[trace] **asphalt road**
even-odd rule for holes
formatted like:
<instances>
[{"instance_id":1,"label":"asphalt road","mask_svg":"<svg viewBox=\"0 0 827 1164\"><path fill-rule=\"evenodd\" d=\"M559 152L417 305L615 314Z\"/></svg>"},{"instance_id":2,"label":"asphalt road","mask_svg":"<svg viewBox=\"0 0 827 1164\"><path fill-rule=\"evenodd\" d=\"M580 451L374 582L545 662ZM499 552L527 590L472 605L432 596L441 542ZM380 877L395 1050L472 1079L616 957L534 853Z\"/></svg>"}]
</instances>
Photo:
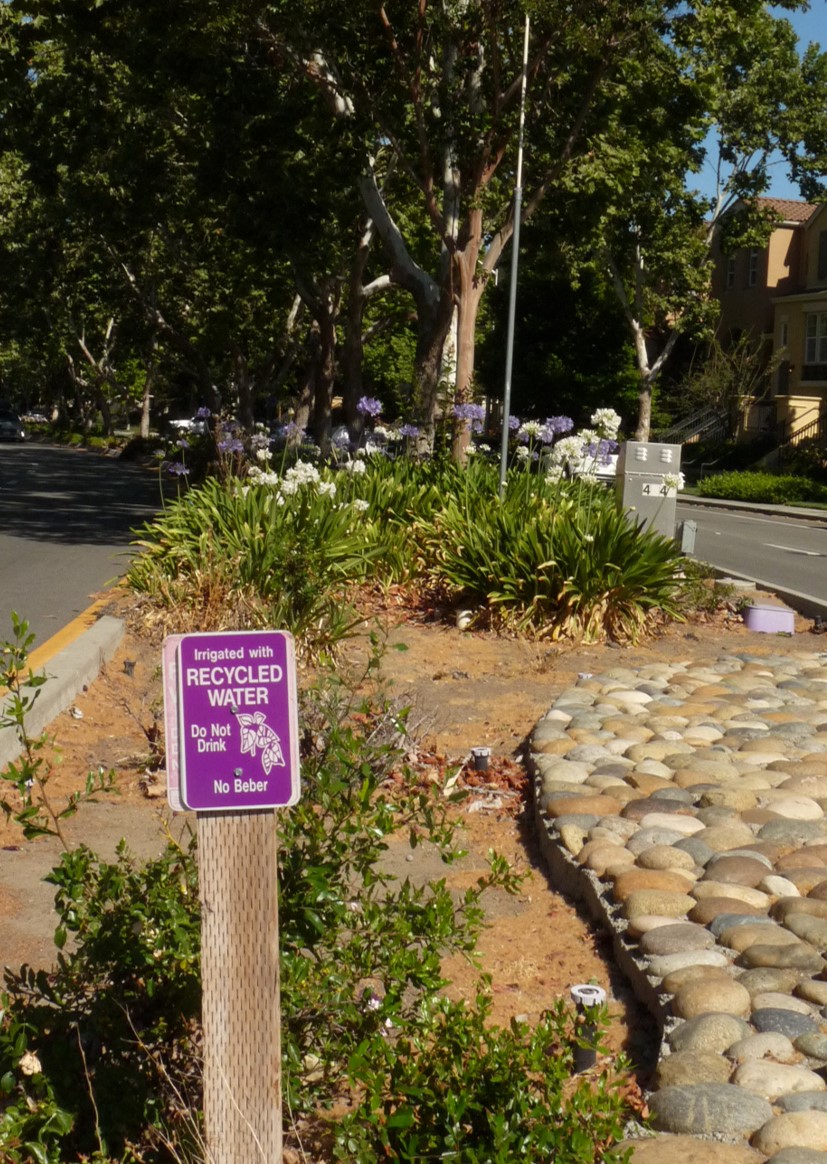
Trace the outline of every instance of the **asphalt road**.
<instances>
[{"instance_id":1,"label":"asphalt road","mask_svg":"<svg viewBox=\"0 0 827 1164\"><path fill-rule=\"evenodd\" d=\"M0 443L0 641L11 632L11 610L28 619L39 646L89 605L91 597L126 570L132 529L151 517L159 508L160 497L157 473L93 453L35 444L15 445Z\"/></svg>"},{"instance_id":2,"label":"asphalt road","mask_svg":"<svg viewBox=\"0 0 827 1164\"><path fill-rule=\"evenodd\" d=\"M807 519L739 512L677 504L678 521L690 520L698 524L694 556L734 575L750 577L823 600L827 599L827 510L823 519Z\"/></svg>"}]
</instances>

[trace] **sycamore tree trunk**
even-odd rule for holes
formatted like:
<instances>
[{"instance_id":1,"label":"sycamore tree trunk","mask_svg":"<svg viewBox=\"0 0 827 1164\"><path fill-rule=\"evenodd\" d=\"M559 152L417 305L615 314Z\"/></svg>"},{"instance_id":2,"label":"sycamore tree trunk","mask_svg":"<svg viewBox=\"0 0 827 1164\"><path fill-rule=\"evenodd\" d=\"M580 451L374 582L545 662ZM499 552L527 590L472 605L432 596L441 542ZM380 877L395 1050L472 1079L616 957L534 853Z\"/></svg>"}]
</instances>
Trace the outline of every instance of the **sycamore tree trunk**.
<instances>
[{"instance_id":1,"label":"sycamore tree trunk","mask_svg":"<svg viewBox=\"0 0 827 1164\"><path fill-rule=\"evenodd\" d=\"M254 427L254 385L249 369L248 361L239 348L234 352L235 376L235 385L237 397L236 417L241 426L250 433Z\"/></svg>"},{"instance_id":2,"label":"sycamore tree trunk","mask_svg":"<svg viewBox=\"0 0 827 1164\"><path fill-rule=\"evenodd\" d=\"M476 325L480 302L487 283L487 275L478 267L482 234L482 215L480 210L474 209L469 215L469 226L466 245L455 256L458 311L457 329L455 401L459 404L471 402L473 398L474 382ZM471 433L470 423L466 421L456 421L453 442L453 458L460 464L465 464Z\"/></svg>"},{"instance_id":3,"label":"sycamore tree trunk","mask_svg":"<svg viewBox=\"0 0 827 1164\"><path fill-rule=\"evenodd\" d=\"M319 446L323 459L329 455L332 429L332 405L337 367L337 326L340 304L340 293L339 280L331 276L320 286L300 274L296 278L297 289L313 320L313 340L312 372L313 400L310 409L310 424L314 439Z\"/></svg>"}]
</instances>

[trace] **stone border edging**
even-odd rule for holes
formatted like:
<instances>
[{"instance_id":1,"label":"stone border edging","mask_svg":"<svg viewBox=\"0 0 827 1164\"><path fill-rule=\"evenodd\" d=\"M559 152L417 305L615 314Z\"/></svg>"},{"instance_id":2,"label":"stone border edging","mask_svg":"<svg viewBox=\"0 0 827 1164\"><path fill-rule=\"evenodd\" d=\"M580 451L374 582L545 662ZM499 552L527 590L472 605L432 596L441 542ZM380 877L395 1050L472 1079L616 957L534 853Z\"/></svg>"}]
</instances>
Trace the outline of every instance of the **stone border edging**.
<instances>
[{"instance_id":1,"label":"stone border edging","mask_svg":"<svg viewBox=\"0 0 827 1164\"><path fill-rule=\"evenodd\" d=\"M613 916L614 908L609 901L603 884L593 871L578 864L568 852L551 837L549 819L540 805L541 778L529 751L527 765L531 781L533 812L537 838L555 888L586 906L590 916L611 936L613 952L616 962L629 981L637 998L647 1009L657 1024L661 1039L672 1018L666 996L656 988L630 946L623 939L623 931L618 926Z\"/></svg>"}]
</instances>

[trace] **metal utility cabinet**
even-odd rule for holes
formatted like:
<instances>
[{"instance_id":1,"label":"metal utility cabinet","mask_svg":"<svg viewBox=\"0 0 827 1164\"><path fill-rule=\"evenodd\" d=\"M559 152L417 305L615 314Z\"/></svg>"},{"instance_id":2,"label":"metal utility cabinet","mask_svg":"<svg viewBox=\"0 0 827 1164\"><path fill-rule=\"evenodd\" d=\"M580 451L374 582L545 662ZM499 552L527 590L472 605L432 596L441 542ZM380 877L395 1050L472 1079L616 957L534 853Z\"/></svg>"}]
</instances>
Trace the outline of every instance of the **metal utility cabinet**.
<instances>
[{"instance_id":1,"label":"metal utility cabinet","mask_svg":"<svg viewBox=\"0 0 827 1164\"><path fill-rule=\"evenodd\" d=\"M669 538L675 537L677 486L665 480L667 476L679 477L682 445L628 441L621 446L617 463L616 485L618 504L645 526Z\"/></svg>"}]
</instances>

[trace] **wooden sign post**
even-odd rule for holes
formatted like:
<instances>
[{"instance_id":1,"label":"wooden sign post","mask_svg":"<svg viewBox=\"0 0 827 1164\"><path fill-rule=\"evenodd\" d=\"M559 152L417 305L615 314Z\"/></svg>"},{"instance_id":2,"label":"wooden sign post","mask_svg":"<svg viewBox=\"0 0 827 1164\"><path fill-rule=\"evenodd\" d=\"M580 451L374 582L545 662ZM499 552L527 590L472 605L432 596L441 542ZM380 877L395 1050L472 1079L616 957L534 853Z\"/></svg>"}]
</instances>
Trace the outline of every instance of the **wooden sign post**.
<instances>
[{"instance_id":1,"label":"wooden sign post","mask_svg":"<svg viewBox=\"0 0 827 1164\"><path fill-rule=\"evenodd\" d=\"M282 1157L281 1070L277 885L277 840L275 808L295 803L299 794L297 706L292 638L284 632L232 632L169 637L164 649L169 801L174 809L189 808L197 811L202 938L202 1005L206 1158L209 1164L280 1164Z\"/></svg>"}]
</instances>

